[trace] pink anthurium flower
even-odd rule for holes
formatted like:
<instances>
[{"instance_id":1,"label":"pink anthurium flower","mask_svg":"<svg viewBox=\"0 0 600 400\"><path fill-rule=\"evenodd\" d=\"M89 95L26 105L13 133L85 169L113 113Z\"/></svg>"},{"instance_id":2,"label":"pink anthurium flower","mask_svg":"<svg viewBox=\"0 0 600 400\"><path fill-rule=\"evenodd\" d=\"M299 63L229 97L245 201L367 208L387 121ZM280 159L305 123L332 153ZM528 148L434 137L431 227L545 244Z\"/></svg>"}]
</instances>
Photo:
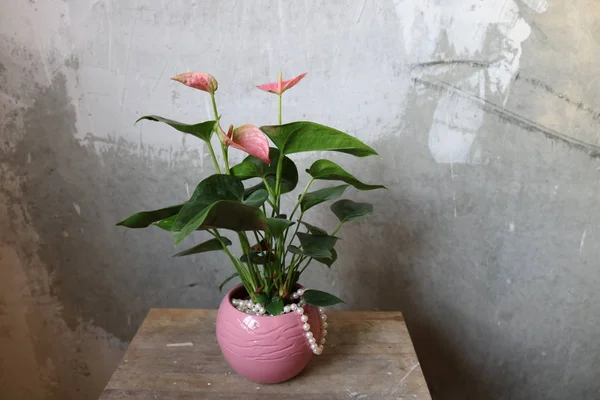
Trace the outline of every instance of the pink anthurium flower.
<instances>
[{"instance_id":1,"label":"pink anthurium flower","mask_svg":"<svg viewBox=\"0 0 600 400\"><path fill-rule=\"evenodd\" d=\"M219 126L217 131L220 139L226 146L230 146L245 152L269 164L270 164L269 153L269 144L266 136L257 126L249 124L245 124L234 129L230 124L227 134Z\"/></svg>"},{"instance_id":2,"label":"pink anthurium flower","mask_svg":"<svg viewBox=\"0 0 600 400\"><path fill-rule=\"evenodd\" d=\"M265 91L279 95L284 94L282 93L294 86L308 74L304 73L290 80L282 81L281 73L277 82L259 85L256 87Z\"/></svg>"},{"instance_id":3,"label":"pink anthurium flower","mask_svg":"<svg viewBox=\"0 0 600 400\"><path fill-rule=\"evenodd\" d=\"M186 72L188 73L183 73L176 76L170 79L180 82L190 87L214 94L218 87L218 83L216 79L210 74L202 72Z\"/></svg>"}]
</instances>

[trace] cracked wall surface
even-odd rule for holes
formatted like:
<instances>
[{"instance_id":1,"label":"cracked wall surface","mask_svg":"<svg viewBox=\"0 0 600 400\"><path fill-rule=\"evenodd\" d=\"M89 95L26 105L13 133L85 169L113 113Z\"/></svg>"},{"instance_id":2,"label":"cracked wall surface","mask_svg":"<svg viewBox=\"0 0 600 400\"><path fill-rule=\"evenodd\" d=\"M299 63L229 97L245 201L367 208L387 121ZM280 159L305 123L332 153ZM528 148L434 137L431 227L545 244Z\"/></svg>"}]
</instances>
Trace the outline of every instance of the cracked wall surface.
<instances>
[{"instance_id":1,"label":"cracked wall surface","mask_svg":"<svg viewBox=\"0 0 600 400\"><path fill-rule=\"evenodd\" d=\"M175 74L191 70L211 71L221 83L216 96L225 124L272 124L277 120L275 99L254 86L274 80L281 69L286 77L309 71L302 83L285 94L284 120L313 120L352 133L376 149L381 156L358 161L341 154L327 155L367 182L386 184L388 191L350 194L353 198L374 203L374 216L341 230L337 262L331 270L313 265L302 282L307 286L330 291L347 300L346 310L400 310L404 313L429 386L436 399L590 399L600 397L598 352L600 313L598 178L600 173L599 96L600 10L592 0L561 2L541 0L371 1L199 1L32 0L0 3L0 355L0 397L10 399L97 399L149 307L217 307L221 295L215 287L233 271L223 255L209 254L174 259L172 240L159 230L123 230L113 224L133 212L185 200L198 181L213 170L204 144L152 123L132 124L142 114L156 114L188 122L207 120L213 112L208 97L169 80ZM307 218L326 227L335 227L335 218L324 205ZM293 157L302 172L316 158L300 153Z\"/></svg>"}]
</instances>

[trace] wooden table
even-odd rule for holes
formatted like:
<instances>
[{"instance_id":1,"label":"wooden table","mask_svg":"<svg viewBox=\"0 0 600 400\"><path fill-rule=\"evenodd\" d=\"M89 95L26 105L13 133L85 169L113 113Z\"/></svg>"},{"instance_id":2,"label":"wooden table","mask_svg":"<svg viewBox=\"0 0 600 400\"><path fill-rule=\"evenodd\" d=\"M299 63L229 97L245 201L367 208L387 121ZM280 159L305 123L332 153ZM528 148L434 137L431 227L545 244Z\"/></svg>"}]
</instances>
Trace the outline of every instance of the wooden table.
<instances>
[{"instance_id":1,"label":"wooden table","mask_svg":"<svg viewBox=\"0 0 600 400\"><path fill-rule=\"evenodd\" d=\"M151 309L131 343L121 363L99 399L284 399L288 400L313 399L321 400L332 399L431 399L425 380L402 315L396 312L328 312L329 333L323 354L316 357L300 375L288 382L272 385L258 384L246 380L232 371L221 355L215 336L215 310L182 309Z\"/></svg>"}]
</instances>

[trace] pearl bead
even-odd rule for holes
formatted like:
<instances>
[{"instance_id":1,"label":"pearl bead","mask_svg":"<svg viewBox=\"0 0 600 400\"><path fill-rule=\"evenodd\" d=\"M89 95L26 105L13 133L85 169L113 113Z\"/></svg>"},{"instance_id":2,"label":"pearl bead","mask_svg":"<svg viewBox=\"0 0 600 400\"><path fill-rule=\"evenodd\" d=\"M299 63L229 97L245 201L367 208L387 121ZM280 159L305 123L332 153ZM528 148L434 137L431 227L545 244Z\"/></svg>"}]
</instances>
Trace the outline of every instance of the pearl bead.
<instances>
[{"instance_id":1,"label":"pearl bead","mask_svg":"<svg viewBox=\"0 0 600 400\"><path fill-rule=\"evenodd\" d=\"M302 327L304 331L309 331L310 329L310 325L308 323L304 323Z\"/></svg>"},{"instance_id":2,"label":"pearl bead","mask_svg":"<svg viewBox=\"0 0 600 400\"><path fill-rule=\"evenodd\" d=\"M284 306L284 313L289 313L291 310L289 305L285 305L287 306Z\"/></svg>"},{"instance_id":3,"label":"pearl bead","mask_svg":"<svg viewBox=\"0 0 600 400\"><path fill-rule=\"evenodd\" d=\"M310 347L313 352L316 352L318 349L319 348L318 345L314 344L311 344Z\"/></svg>"},{"instance_id":4,"label":"pearl bead","mask_svg":"<svg viewBox=\"0 0 600 400\"><path fill-rule=\"evenodd\" d=\"M298 297L299 297L297 293L293 293L292 296L293 299L298 299Z\"/></svg>"},{"instance_id":5,"label":"pearl bead","mask_svg":"<svg viewBox=\"0 0 600 400\"><path fill-rule=\"evenodd\" d=\"M321 332L321 336L323 337L327 336L327 332L328 331L324 330Z\"/></svg>"},{"instance_id":6,"label":"pearl bead","mask_svg":"<svg viewBox=\"0 0 600 400\"><path fill-rule=\"evenodd\" d=\"M324 314L321 315L321 320L324 321L326 321L327 320L327 316Z\"/></svg>"},{"instance_id":7,"label":"pearl bead","mask_svg":"<svg viewBox=\"0 0 600 400\"><path fill-rule=\"evenodd\" d=\"M313 352L317 355L321 355L323 350L322 346L320 347L319 347Z\"/></svg>"},{"instance_id":8,"label":"pearl bead","mask_svg":"<svg viewBox=\"0 0 600 400\"><path fill-rule=\"evenodd\" d=\"M316 343L316 341L314 337L309 339L308 338L308 343L311 344L311 345Z\"/></svg>"},{"instance_id":9,"label":"pearl bead","mask_svg":"<svg viewBox=\"0 0 600 400\"><path fill-rule=\"evenodd\" d=\"M308 320L308 316L306 315L302 315L301 317L301 321L303 322L307 322Z\"/></svg>"},{"instance_id":10,"label":"pearl bead","mask_svg":"<svg viewBox=\"0 0 600 400\"><path fill-rule=\"evenodd\" d=\"M313 333L309 331L305 333L306 338L308 339L313 338Z\"/></svg>"},{"instance_id":11,"label":"pearl bead","mask_svg":"<svg viewBox=\"0 0 600 400\"><path fill-rule=\"evenodd\" d=\"M323 314L325 311L326 310L322 307L319 307L318 309L319 313Z\"/></svg>"},{"instance_id":12,"label":"pearl bead","mask_svg":"<svg viewBox=\"0 0 600 400\"><path fill-rule=\"evenodd\" d=\"M237 299L232 299L232 304L237 306L239 304L239 300Z\"/></svg>"},{"instance_id":13,"label":"pearl bead","mask_svg":"<svg viewBox=\"0 0 600 400\"><path fill-rule=\"evenodd\" d=\"M297 304L293 303L290 305L290 309L294 311L298 308Z\"/></svg>"},{"instance_id":14,"label":"pearl bead","mask_svg":"<svg viewBox=\"0 0 600 400\"><path fill-rule=\"evenodd\" d=\"M322 339L321 337L320 344L322 345L326 343L326 339L323 337Z\"/></svg>"},{"instance_id":15,"label":"pearl bead","mask_svg":"<svg viewBox=\"0 0 600 400\"><path fill-rule=\"evenodd\" d=\"M296 293L300 296L302 296L304 294L305 290L306 289L299 289Z\"/></svg>"},{"instance_id":16,"label":"pearl bead","mask_svg":"<svg viewBox=\"0 0 600 400\"><path fill-rule=\"evenodd\" d=\"M322 329L326 329L328 327L328 323L326 322L322 322L321 327Z\"/></svg>"},{"instance_id":17,"label":"pearl bead","mask_svg":"<svg viewBox=\"0 0 600 400\"><path fill-rule=\"evenodd\" d=\"M302 307L298 307L296 310L296 314L297 313L301 315L304 314L304 309Z\"/></svg>"}]
</instances>

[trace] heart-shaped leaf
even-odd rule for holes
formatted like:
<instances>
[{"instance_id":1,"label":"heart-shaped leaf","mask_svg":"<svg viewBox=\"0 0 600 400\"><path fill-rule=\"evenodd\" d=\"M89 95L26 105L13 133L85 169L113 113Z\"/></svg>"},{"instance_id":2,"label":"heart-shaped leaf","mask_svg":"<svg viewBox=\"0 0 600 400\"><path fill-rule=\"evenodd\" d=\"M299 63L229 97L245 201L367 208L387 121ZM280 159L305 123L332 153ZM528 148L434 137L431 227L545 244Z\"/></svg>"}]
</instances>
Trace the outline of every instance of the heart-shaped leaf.
<instances>
[{"instance_id":1,"label":"heart-shaped leaf","mask_svg":"<svg viewBox=\"0 0 600 400\"><path fill-rule=\"evenodd\" d=\"M265 306L265 310L271 314L273 316L279 315L283 313L284 306L284 302L283 301L280 297L276 296L276 297L272 298L270 302Z\"/></svg>"},{"instance_id":2,"label":"heart-shaped leaf","mask_svg":"<svg viewBox=\"0 0 600 400\"><path fill-rule=\"evenodd\" d=\"M230 281L235 278L239 276L240 275L236 272L225 279L218 287L219 291L222 291L223 287Z\"/></svg>"},{"instance_id":3,"label":"heart-shaped leaf","mask_svg":"<svg viewBox=\"0 0 600 400\"><path fill-rule=\"evenodd\" d=\"M323 202L330 200L334 200L340 197L344 192L350 185L346 184L347 185L342 185L331 187L326 188L311 192L305 194L301 202L301 209L303 212Z\"/></svg>"},{"instance_id":4,"label":"heart-shaped leaf","mask_svg":"<svg viewBox=\"0 0 600 400\"><path fill-rule=\"evenodd\" d=\"M363 190L386 189L386 187L382 185L374 185L366 184L360 181L337 164L331 161L323 159L321 159L314 162L306 172L315 179L322 180L335 180L342 181L355 187L356 189Z\"/></svg>"},{"instance_id":5,"label":"heart-shaped leaf","mask_svg":"<svg viewBox=\"0 0 600 400\"><path fill-rule=\"evenodd\" d=\"M323 307L335 305L340 303L344 303L344 301L333 295L329 293L313 289L305 290L303 297L306 302L311 305Z\"/></svg>"},{"instance_id":6,"label":"heart-shaped leaf","mask_svg":"<svg viewBox=\"0 0 600 400\"><path fill-rule=\"evenodd\" d=\"M279 149L274 148L270 148L269 155L271 164L268 164L258 158L251 156L246 157L243 161L230 169L232 175L243 181L252 178L264 178L274 190L275 184L277 165L280 155ZM281 193L287 193L295 189L298 182L298 171L294 162L289 158L284 156L282 164L282 172ZM246 196L257 190L265 187L263 181L261 183L246 190Z\"/></svg>"},{"instance_id":7,"label":"heart-shaped leaf","mask_svg":"<svg viewBox=\"0 0 600 400\"><path fill-rule=\"evenodd\" d=\"M332 256L331 250L310 249L306 251L294 245L289 245L288 249L289 253L301 255L313 258L327 258Z\"/></svg>"},{"instance_id":8,"label":"heart-shaped leaf","mask_svg":"<svg viewBox=\"0 0 600 400\"><path fill-rule=\"evenodd\" d=\"M147 115L139 118L136 123L142 120L148 120L157 122L161 122L167 124L177 130L184 133L190 134L206 142L210 141L212 134L215 130L216 121L207 121L196 124L189 124L183 123L169 119L154 115Z\"/></svg>"},{"instance_id":9,"label":"heart-shaped leaf","mask_svg":"<svg viewBox=\"0 0 600 400\"><path fill-rule=\"evenodd\" d=\"M145 211L136 213L132 215L124 220L117 223L116 226L123 226L129 228L145 228L154 223L174 216L180 211L183 205L177 205L165 208L151 211Z\"/></svg>"},{"instance_id":10,"label":"heart-shaped leaf","mask_svg":"<svg viewBox=\"0 0 600 400\"><path fill-rule=\"evenodd\" d=\"M341 222L346 222L360 219L370 215L373 213L373 208L372 204L368 203L360 203L352 201L353 200L344 199L338 201L331 205L331 209Z\"/></svg>"},{"instance_id":11,"label":"heart-shaped leaf","mask_svg":"<svg viewBox=\"0 0 600 400\"><path fill-rule=\"evenodd\" d=\"M295 222L286 219L278 218L267 218L267 223L269 231L273 237L280 237L285 231L289 227L295 223Z\"/></svg>"},{"instance_id":12,"label":"heart-shaped leaf","mask_svg":"<svg viewBox=\"0 0 600 400\"><path fill-rule=\"evenodd\" d=\"M260 209L242 203L244 188L239 179L229 175L216 174L208 177L199 183L190 199L182 207L173 225L173 231L179 231L175 238L177 244L194 231L199 228L207 229L216 228L230 229L235 231L262 230L267 229L266 218Z\"/></svg>"},{"instance_id":13,"label":"heart-shaped leaf","mask_svg":"<svg viewBox=\"0 0 600 400\"><path fill-rule=\"evenodd\" d=\"M331 249L331 257L319 258L315 258L315 261L317 261L328 266L329 267L337 260L338 256L338 255L335 249Z\"/></svg>"},{"instance_id":14,"label":"heart-shaped leaf","mask_svg":"<svg viewBox=\"0 0 600 400\"><path fill-rule=\"evenodd\" d=\"M297 236L300 241L302 249L301 252L297 252L295 246L290 245L288 248L290 252L309 256L315 258L328 258L332 257L331 251L334 247L338 239L337 237L325 235L314 235L301 232L297 232Z\"/></svg>"},{"instance_id":15,"label":"heart-shaped leaf","mask_svg":"<svg viewBox=\"0 0 600 400\"><path fill-rule=\"evenodd\" d=\"M300 121L282 125L264 126L260 128L271 139L284 155L302 152L315 151L337 151L361 157L377 154L374 149L365 144L358 139L339 130L312 122Z\"/></svg>"},{"instance_id":16,"label":"heart-shaped leaf","mask_svg":"<svg viewBox=\"0 0 600 400\"><path fill-rule=\"evenodd\" d=\"M327 235L327 232L323 229L310 224L303 221L300 222L307 228L307 229L309 233L316 235Z\"/></svg>"},{"instance_id":17,"label":"heart-shaped leaf","mask_svg":"<svg viewBox=\"0 0 600 400\"><path fill-rule=\"evenodd\" d=\"M260 189L258 190L253 192L246 198L243 201L244 204L254 207L261 207L263 204L268 198L268 193L266 189Z\"/></svg>"},{"instance_id":18,"label":"heart-shaped leaf","mask_svg":"<svg viewBox=\"0 0 600 400\"><path fill-rule=\"evenodd\" d=\"M220 241L218 239L214 238L197 245L174 255L174 257L178 257L201 253L206 252L219 250L223 250L224 248ZM222 236L223 243L227 246L231 245L233 243L227 238Z\"/></svg>"}]
</instances>

